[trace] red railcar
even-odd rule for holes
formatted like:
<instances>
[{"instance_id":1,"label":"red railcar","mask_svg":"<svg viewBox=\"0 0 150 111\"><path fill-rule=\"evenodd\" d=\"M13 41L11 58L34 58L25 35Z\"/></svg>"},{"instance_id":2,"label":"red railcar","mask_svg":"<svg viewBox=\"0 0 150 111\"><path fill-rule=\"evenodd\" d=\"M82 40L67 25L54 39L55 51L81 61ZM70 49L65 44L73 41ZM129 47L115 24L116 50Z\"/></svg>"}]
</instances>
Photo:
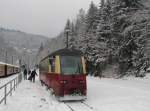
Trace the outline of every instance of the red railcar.
<instances>
[{"instance_id":1,"label":"red railcar","mask_svg":"<svg viewBox=\"0 0 150 111\"><path fill-rule=\"evenodd\" d=\"M61 101L66 100L82 100L86 99L87 90L86 81L86 73L85 62L84 57L83 57L81 52L77 50L69 49L61 49L49 55L41 61L39 65L40 73L40 80L42 84L44 83L48 88L52 89L57 99Z\"/></svg>"},{"instance_id":2,"label":"red railcar","mask_svg":"<svg viewBox=\"0 0 150 111\"><path fill-rule=\"evenodd\" d=\"M9 76L13 74L19 73L20 71L20 70L19 66L14 65L1 62L0 63L0 77L5 77Z\"/></svg>"}]
</instances>

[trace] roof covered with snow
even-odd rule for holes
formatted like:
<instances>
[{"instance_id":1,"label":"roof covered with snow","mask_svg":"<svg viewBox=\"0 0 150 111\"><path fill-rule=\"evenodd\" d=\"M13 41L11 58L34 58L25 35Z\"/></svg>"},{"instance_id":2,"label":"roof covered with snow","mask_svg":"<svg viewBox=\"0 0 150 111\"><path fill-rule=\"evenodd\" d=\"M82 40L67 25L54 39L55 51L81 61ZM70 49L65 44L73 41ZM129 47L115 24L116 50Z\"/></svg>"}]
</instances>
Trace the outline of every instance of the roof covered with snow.
<instances>
[{"instance_id":1,"label":"roof covered with snow","mask_svg":"<svg viewBox=\"0 0 150 111\"><path fill-rule=\"evenodd\" d=\"M2 62L0 62L0 65L6 65L16 67L20 67L16 65L15 65Z\"/></svg>"}]
</instances>

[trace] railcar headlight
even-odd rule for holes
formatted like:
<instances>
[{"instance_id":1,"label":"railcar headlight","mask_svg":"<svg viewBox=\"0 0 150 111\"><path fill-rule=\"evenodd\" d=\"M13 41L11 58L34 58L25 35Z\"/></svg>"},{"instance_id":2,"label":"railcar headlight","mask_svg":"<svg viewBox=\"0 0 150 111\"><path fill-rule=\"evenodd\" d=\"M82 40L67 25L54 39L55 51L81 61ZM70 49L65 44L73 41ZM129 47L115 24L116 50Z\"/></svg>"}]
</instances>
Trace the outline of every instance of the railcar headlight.
<instances>
[{"instance_id":1,"label":"railcar headlight","mask_svg":"<svg viewBox=\"0 0 150 111\"><path fill-rule=\"evenodd\" d=\"M61 80L60 83L65 84L67 84L67 80Z\"/></svg>"},{"instance_id":2,"label":"railcar headlight","mask_svg":"<svg viewBox=\"0 0 150 111\"><path fill-rule=\"evenodd\" d=\"M84 81L82 80L80 80L79 83L84 83Z\"/></svg>"}]
</instances>

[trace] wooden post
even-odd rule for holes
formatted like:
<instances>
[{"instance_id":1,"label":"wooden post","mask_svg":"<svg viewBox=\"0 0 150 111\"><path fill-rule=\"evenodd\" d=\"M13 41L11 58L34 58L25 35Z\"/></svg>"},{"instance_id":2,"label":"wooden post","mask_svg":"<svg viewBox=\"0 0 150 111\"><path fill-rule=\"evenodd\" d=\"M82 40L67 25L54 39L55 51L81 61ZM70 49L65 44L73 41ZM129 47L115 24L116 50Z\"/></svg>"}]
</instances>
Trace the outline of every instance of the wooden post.
<instances>
[{"instance_id":1,"label":"wooden post","mask_svg":"<svg viewBox=\"0 0 150 111\"><path fill-rule=\"evenodd\" d=\"M5 53L5 63L7 63L8 62L7 57L7 50Z\"/></svg>"},{"instance_id":2,"label":"wooden post","mask_svg":"<svg viewBox=\"0 0 150 111\"><path fill-rule=\"evenodd\" d=\"M18 84L18 82L17 84L18 78L17 76L16 81L16 89Z\"/></svg>"},{"instance_id":3,"label":"wooden post","mask_svg":"<svg viewBox=\"0 0 150 111\"><path fill-rule=\"evenodd\" d=\"M15 90L15 78L14 80L14 92Z\"/></svg>"},{"instance_id":4,"label":"wooden post","mask_svg":"<svg viewBox=\"0 0 150 111\"><path fill-rule=\"evenodd\" d=\"M13 54L12 56L12 65L13 63Z\"/></svg>"},{"instance_id":5,"label":"wooden post","mask_svg":"<svg viewBox=\"0 0 150 111\"><path fill-rule=\"evenodd\" d=\"M5 85L4 91L5 89L4 93L5 91L5 98L4 101L6 105L7 93L7 85Z\"/></svg>"},{"instance_id":6,"label":"wooden post","mask_svg":"<svg viewBox=\"0 0 150 111\"><path fill-rule=\"evenodd\" d=\"M10 83L10 96L12 96L12 80Z\"/></svg>"},{"instance_id":7,"label":"wooden post","mask_svg":"<svg viewBox=\"0 0 150 111\"><path fill-rule=\"evenodd\" d=\"M67 30L66 35L66 46L68 49L68 38L69 32Z\"/></svg>"}]
</instances>

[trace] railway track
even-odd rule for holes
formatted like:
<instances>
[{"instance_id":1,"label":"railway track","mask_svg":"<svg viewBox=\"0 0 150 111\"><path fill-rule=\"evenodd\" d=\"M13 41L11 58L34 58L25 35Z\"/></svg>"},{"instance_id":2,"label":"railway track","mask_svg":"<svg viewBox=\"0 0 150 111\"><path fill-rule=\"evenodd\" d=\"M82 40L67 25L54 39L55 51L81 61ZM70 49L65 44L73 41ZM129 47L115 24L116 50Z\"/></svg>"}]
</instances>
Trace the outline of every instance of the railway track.
<instances>
[{"instance_id":1,"label":"railway track","mask_svg":"<svg viewBox=\"0 0 150 111\"><path fill-rule=\"evenodd\" d=\"M82 101L81 103L88 107L92 110L94 110L94 107L93 107Z\"/></svg>"},{"instance_id":2,"label":"railway track","mask_svg":"<svg viewBox=\"0 0 150 111\"><path fill-rule=\"evenodd\" d=\"M97 111L95 108L88 104L82 101L83 102L64 102L64 103L70 110L71 111Z\"/></svg>"}]
</instances>

